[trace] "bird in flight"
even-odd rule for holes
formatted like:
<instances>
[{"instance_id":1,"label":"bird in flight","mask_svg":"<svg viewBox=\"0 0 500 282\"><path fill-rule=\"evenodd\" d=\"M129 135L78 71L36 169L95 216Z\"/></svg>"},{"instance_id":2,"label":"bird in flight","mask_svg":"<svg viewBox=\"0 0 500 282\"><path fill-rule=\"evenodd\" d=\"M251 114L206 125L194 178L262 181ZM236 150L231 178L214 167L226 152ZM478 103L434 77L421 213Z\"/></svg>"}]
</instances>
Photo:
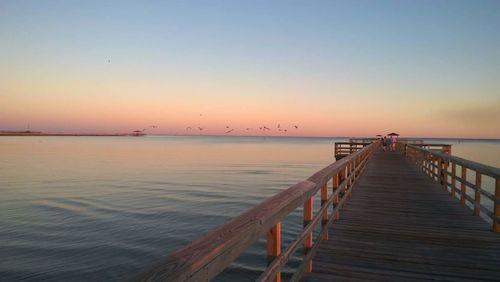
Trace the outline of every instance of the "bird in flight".
<instances>
[{"instance_id":1,"label":"bird in flight","mask_svg":"<svg viewBox=\"0 0 500 282\"><path fill-rule=\"evenodd\" d=\"M233 129L226 131L226 134L231 132L235 130Z\"/></svg>"},{"instance_id":2,"label":"bird in flight","mask_svg":"<svg viewBox=\"0 0 500 282\"><path fill-rule=\"evenodd\" d=\"M191 130L192 129L189 125L186 129L187 130Z\"/></svg>"},{"instance_id":3,"label":"bird in flight","mask_svg":"<svg viewBox=\"0 0 500 282\"><path fill-rule=\"evenodd\" d=\"M297 129L298 129L298 126L296 125L293 126Z\"/></svg>"}]
</instances>

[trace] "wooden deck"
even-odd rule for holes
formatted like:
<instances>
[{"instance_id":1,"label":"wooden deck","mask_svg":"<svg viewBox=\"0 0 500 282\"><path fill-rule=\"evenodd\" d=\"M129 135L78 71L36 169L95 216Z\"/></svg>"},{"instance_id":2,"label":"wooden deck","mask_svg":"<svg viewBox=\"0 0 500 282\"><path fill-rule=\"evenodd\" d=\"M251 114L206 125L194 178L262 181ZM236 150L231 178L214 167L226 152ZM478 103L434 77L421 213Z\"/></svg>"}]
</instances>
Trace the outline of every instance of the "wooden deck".
<instances>
[{"instance_id":1,"label":"wooden deck","mask_svg":"<svg viewBox=\"0 0 500 282\"><path fill-rule=\"evenodd\" d=\"M304 274L301 281L417 281L428 280L451 281L500 281L500 234L491 232L491 225L473 214L472 210L460 204L459 200L452 198L438 183L433 181L413 164L405 160L404 156L396 152L376 152L368 163L365 170L354 187L352 197L341 210L340 219L329 228L329 240L321 242L313 259L313 272Z\"/></svg>"}]
</instances>

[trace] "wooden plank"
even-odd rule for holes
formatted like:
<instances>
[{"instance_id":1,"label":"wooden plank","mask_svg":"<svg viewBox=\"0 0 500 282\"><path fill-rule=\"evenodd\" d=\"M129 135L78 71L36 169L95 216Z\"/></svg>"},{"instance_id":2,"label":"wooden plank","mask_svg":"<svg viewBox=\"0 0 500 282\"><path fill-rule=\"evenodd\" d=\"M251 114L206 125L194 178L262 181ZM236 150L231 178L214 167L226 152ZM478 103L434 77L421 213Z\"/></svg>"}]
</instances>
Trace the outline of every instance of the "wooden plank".
<instances>
[{"instance_id":1,"label":"wooden plank","mask_svg":"<svg viewBox=\"0 0 500 282\"><path fill-rule=\"evenodd\" d=\"M459 200L449 196L449 192L441 189L442 185L438 182L434 181L413 163L406 161L402 155L395 152L377 152L373 156L355 185L356 192L342 211L343 216L331 226L329 240L321 242L313 259L314 265L313 272L304 274L301 281L416 281L429 280L452 281L500 281L500 236L491 231L491 226L480 217L472 215L469 208L460 204Z\"/></svg>"}]
</instances>

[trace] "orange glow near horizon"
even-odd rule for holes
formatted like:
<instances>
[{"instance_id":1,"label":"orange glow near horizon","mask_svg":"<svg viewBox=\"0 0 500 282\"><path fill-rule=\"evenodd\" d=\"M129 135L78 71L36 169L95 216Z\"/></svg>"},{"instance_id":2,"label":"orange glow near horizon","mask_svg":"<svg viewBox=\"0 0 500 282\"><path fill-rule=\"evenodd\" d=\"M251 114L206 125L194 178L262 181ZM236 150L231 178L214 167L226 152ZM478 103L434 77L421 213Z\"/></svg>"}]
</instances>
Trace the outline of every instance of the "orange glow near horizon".
<instances>
[{"instance_id":1,"label":"orange glow near horizon","mask_svg":"<svg viewBox=\"0 0 500 282\"><path fill-rule=\"evenodd\" d=\"M478 123L473 120L469 122L453 122L452 118L441 116L438 109L428 109L424 101L401 98L396 102L384 98L380 100L370 100L363 91L353 95L331 95L321 94L321 99L312 100L306 95L295 89L283 89L272 96L269 89L260 88L256 85L231 85L228 89L212 86L205 90L180 84L169 87L158 85L152 89L149 85L150 92L138 96L132 91L139 91L141 84L131 90L121 87L109 90L106 95L84 94L105 92L100 87L93 88L89 86L73 91L68 87L58 88L45 81L49 86L32 85L32 87L18 88L15 95L0 97L2 108L0 126L0 130L26 130L28 126L34 131L74 133L126 133L138 129L148 128L146 132L151 134L224 135L226 131L233 129L231 135L334 136L371 136L396 132L406 136L435 137L496 138L500 137L497 127L491 120L486 119ZM263 126L273 129L268 131L258 130ZM288 132L278 131L277 124ZM232 94L239 88L240 95ZM199 131L196 127L202 127L203 131ZM69 95L68 91L78 93ZM36 96L29 93L41 93ZM150 128L154 124L159 128Z\"/></svg>"}]
</instances>

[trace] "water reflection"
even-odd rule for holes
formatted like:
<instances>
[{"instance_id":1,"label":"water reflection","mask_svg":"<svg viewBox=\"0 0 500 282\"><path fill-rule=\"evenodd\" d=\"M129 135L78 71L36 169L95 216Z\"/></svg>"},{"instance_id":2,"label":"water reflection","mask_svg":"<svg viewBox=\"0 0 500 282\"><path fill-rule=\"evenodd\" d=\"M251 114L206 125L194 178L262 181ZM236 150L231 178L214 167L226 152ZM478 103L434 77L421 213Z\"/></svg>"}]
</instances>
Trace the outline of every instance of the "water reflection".
<instances>
[{"instance_id":1,"label":"water reflection","mask_svg":"<svg viewBox=\"0 0 500 282\"><path fill-rule=\"evenodd\" d=\"M158 259L232 217L254 206L266 198L305 178L333 161L333 138L155 137L9 137L0 139L0 227L0 248L4 259L0 265L3 280L12 281L24 279L29 281L88 280L124 280ZM500 142L463 142L459 144L454 140L449 140L453 145L453 153L462 157L500 167ZM253 280L265 264L261 240L229 269L229 277L235 273L246 273L240 279ZM301 227L300 209L288 218L283 231L284 243L291 240ZM437 143L449 143L440 139Z\"/></svg>"}]
</instances>

